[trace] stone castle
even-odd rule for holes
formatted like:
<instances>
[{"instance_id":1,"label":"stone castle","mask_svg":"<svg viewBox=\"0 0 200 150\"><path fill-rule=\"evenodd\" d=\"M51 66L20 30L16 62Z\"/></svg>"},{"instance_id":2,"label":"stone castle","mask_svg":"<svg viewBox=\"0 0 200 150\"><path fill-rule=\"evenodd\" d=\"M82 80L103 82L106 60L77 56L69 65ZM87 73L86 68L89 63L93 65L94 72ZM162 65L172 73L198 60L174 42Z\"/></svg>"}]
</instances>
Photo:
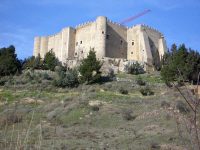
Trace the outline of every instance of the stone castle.
<instances>
[{"instance_id":1,"label":"stone castle","mask_svg":"<svg viewBox=\"0 0 200 150\"><path fill-rule=\"evenodd\" d=\"M89 22L79 25L75 28L69 27L62 29L62 31L54 35L42 37L35 37L34 42L34 56L40 55L42 59L48 51L52 50L60 61L64 63L70 60L80 60L86 57L90 50L96 51L96 55L98 59L110 58L117 59L121 59L129 61L136 61L141 62L152 65L156 63L160 63L161 58L167 49L165 40L163 35L157 30L145 25L136 25L129 28L119 24L113 22L109 20L105 16L100 16L93 22Z\"/></svg>"}]
</instances>

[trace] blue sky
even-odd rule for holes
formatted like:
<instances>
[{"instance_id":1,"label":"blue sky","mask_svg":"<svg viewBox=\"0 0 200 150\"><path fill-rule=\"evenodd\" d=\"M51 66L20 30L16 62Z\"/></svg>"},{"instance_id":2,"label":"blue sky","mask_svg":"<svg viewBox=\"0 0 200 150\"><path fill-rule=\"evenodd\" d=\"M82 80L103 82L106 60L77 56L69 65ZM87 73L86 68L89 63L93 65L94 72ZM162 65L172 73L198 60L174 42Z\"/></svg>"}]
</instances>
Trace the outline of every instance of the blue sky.
<instances>
[{"instance_id":1,"label":"blue sky","mask_svg":"<svg viewBox=\"0 0 200 150\"><path fill-rule=\"evenodd\" d=\"M110 19L116 22L120 22L125 19L139 13L146 9L151 9L151 12L125 25L130 26L136 24L146 24L161 31L165 36L168 46L170 46L173 42L178 44L185 43L189 47L196 50L200 50L200 0L0 0L0 47L6 47L12 44L15 46L18 57L22 59L32 55L33 49L33 40L34 36L46 35L50 35L60 31L63 27L70 26L74 26L87 21L93 21L98 16L106 16Z\"/></svg>"}]
</instances>

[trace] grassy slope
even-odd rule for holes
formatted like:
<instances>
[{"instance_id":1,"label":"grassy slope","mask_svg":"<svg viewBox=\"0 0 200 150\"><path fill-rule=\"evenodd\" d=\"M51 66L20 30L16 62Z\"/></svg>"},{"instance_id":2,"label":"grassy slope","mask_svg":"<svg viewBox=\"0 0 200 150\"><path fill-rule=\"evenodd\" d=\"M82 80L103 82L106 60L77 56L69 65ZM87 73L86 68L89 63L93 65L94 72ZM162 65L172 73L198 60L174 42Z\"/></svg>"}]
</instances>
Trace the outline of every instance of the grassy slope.
<instances>
[{"instance_id":1,"label":"grassy slope","mask_svg":"<svg viewBox=\"0 0 200 150\"><path fill-rule=\"evenodd\" d=\"M146 80L155 93L155 95L145 97L141 95L139 91L140 87L136 85L133 86L133 82L111 82L100 85L83 85L73 89L57 89L49 91L44 89L37 90L35 89L30 90L13 88L6 88L2 87L0 91L0 103L1 101L0 112L1 116L0 123L2 123L0 134L0 145L3 150L3 148L14 147L52 149L137 149L148 149L153 145L161 145L165 144L176 145L180 145L180 143L176 129L176 125L173 119L161 110L161 101L164 100L172 104L175 99L181 99L176 93L167 89L158 76L148 76L142 75L142 79ZM22 121L14 124L5 124L4 119L7 114L6 110L13 111L22 116ZM104 103L99 107L99 111L96 111L87 104L91 101L100 101ZM126 120L124 116L125 112L131 110L131 114L136 119ZM121 74L117 77L135 80L136 76ZM124 95L119 93L118 90L121 87L128 90L130 94ZM27 99L42 101L40 102L27 102Z\"/></svg>"}]
</instances>

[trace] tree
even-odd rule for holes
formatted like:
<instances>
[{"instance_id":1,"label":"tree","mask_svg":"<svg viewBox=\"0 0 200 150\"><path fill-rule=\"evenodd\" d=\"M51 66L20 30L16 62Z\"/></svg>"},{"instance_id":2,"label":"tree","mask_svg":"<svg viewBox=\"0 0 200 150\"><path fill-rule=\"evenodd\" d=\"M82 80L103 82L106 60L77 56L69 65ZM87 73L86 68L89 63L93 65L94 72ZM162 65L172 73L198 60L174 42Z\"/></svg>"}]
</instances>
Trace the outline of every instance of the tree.
<instances>
[{"instance_id":1,"label":"tree","mask_svg":"<svg viewBox=\"0 0 200 150\"><path fill-rule=\"evenodd\" d=\"M55 54L52 50L48 52L47 52L44 58L44 69L48 69L52 71L54 71L55 67L58 65L60 65L60 63L58 59L56 58Z\"/></svg>"},{"instance_id":2,"label":"tree","mask_svg":"<svg viewBox=\"0 0 200 150\"><path fill-rule=\"evenodd\" d=\"M197 81L197 75L200 69L200 58L199 53L194 51L195 50L187 49L184 44L180 45L177 50L177 46L174 44L173 43L171 50L171 51L164 55L162 71L161 69L161 75L163 79L167 82L175 81L175 80L179 82L180 83L187 80L190 81Z\"/></svg>"},{"instance_id":3,"label":"tree","mask_svg":"<svg viewBox=\"0 0 200 150\"><path fill-rule=\"evenodd\" d=\"M21 72L21 68L22 68L20 61L18 59L16 54L15 53L15 47L11 45L7 48L1 48L0 51L0 76L12 75L18 72Z\"/></svg>"},{"instance_id":4,"label":"tree","mask_svg":"<svg viewBox=\"0 0 200 150\"><path fill-rule=\"evenodd\" d=\"M90 51L87 57L88 58L83 59L81 64L79 68L79 71L81 75L81 81L84 82L91 83L96 82L100 79L101 75L100 69L102 65L101 62L96 59L96 55L95 51L91 50Z\"/></svg>"},{"instance_id":5,"label":"tree","mask_svg":"<svg viewBox=\"0 0 200 150\"><path fill-rule=\"evenodd\" d=\"M23 69L29 68L33 68L34 60L35 62L35 58L33 55L32 57L26 58L24 60L23 65Z\"/></svg>"},{"instance_id":6,"label":"tree","mask_svg":"<svg viewBox=\"0 0 200 150\"><path fill-rule=\"evenodd\" d=\"M27 69L25 68L30 69L41 69L43 65L43 62L39 54L37 57L33 56L28 58L24 60L23 65L23 69Z\"/></svg>"}]
</instances>

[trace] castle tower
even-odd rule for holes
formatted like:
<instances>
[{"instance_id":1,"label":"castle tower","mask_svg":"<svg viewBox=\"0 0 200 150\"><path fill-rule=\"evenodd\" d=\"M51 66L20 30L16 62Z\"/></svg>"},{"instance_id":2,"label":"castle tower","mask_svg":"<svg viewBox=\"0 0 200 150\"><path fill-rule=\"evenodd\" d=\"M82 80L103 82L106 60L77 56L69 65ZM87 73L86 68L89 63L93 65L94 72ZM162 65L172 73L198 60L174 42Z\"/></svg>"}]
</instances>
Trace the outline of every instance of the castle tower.
<instances>
[{"instance_id":1,"label":"castle tower","mask_svg":"<svg viewBox=\"0 0 200 150\"><path fill-rule=\"evenodd\" d=\"M106 32L107 34L106 28L107 30L107 18L103 16L101 16L97 18L96 23L96 44L95 49L97 58L101 59L101 58L105 57L106 53L106 34L107 36Z\"/></svg>"},{"instance_id":2,"label":"castle tower","mask_svg":"<svg viewBox=\"0 0 200 150\"><path fill-rule=\"evenodd\" d=\"M50 36L44 37L36 37L34 40L34 50L33 55L37 56L39 53L42 59L48 51L52 50L57 58L64 63L65 63L67 59L82 60L80 59L86 58L90 50L94 50L98 59L101 59L105 57L125 59L132 61L137 61L145 63L152 66L155 64L159 66L162 57L167 49L165 40L162 34L157 30L145 25L138 25L128 28L116 23L109 20L103 16L98 16L96 21L84 23L79 25L75 28L67 27L60 32L56 34Z\"/></svg>"},{"instance_id":3,"label":"castle tower","mask_svg":"<svg viewBox=\"0 0 200 150\"><path fill-rule=\"evenodd\" d=\"M35 37L34 40L34 47L33 56L37 57L40 53L40 46L41 38L39 37Z\"/></svg>"},{"instance_id":4,"label":"castle tower","mask_svg":"<svg viewBox=\"0 0 200 150\"><path fill-rule=\"evenodd\" d=\"M40 51L40 54L41 58L44 58L45 55L48 51L48 37L41 37Z\"/></svg>"},{"instance_id":5,"label":"castle tower","mask_svg":"<svg viewBox=\"0 0 200 150\"><path fill-rule=\"evenodd\" d=\"M139 57L139 61L141 62L145 62L149 64L152 64L152 60L153 60L152 56L152 52L151 50L149 41L148 36L146 32L146 29L145 28L141 26L140 31L140 37L139 35L140 43Z\"/></svg>"},{"instance_id":6,"label":"castle tower","mask_svg":"<svg viewBox=\"0 0 200 150\"><path fill-rule=\"evenodd\" d=\"M163 56L167 51L166 41L165 40L163 34L159 40L159 48L158 48L160 59L161 60Z\"/></svg>"}]
</instances>

